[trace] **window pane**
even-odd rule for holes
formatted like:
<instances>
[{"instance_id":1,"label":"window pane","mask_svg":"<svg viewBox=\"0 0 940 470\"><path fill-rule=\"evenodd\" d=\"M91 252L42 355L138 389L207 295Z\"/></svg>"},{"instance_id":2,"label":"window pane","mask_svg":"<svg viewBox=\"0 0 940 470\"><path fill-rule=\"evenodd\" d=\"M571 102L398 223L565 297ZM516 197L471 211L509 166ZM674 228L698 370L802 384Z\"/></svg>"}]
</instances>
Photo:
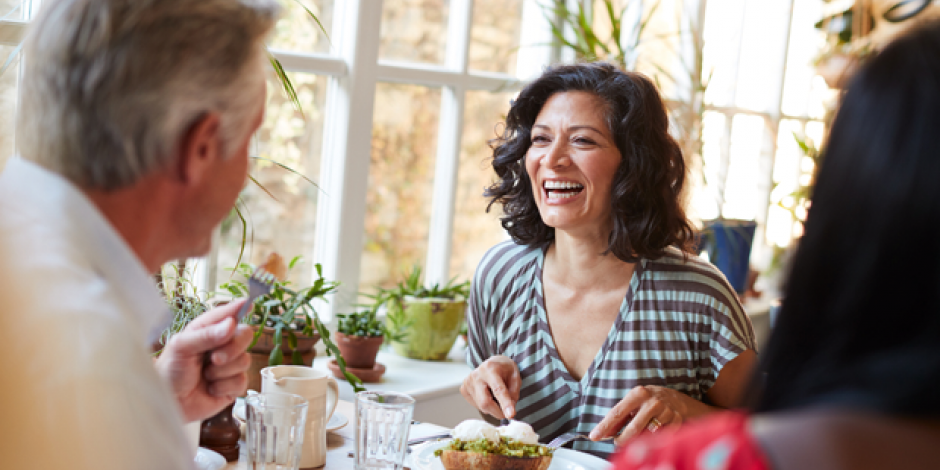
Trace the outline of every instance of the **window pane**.
<instances>
[{"instance_id":1,"label":"window pane","mask_svg":"<svg viewBox=\"0 0 940 470\"><path fill-rule=\"evenodd\" d=\"M483 190L497 178L490 162L492 152L487 141L496 137L497 126L508 110L513 94L473 91L466 94L464 120L458 178L450 268L450 277L456 276L460 280L470 280L479 262L486 250L499 242L508 238L508 234L501 227L499 218L502 214L502 206L496 203L487 214L486 210L487 199L483 197Z\"/></svg>"},{"instance_id":2,"label":"window pane","mask_svg":"<svg viewBox=\"0 0 940 470\"><path fill-rule=\"evenodd\" d=\"M303 178L266 160L272 160L287 166L315 182L319 181L320 160L322 144L323 118L327 77L298 73L288 73L304 110L302 116L286 97L272 73L268 82L268 101L263 125L256 134L250 155L258 157L250 165L250 176L263 185L270 195L250 180L240 196L242 202L239 206L248 226L248 245L242 262L261 263L270 252L275 251L289 261L293 256L302 255L306 262L295 267L290 274L290 280L301 286L309 285L313 270L312 259L317 205L321 192L318 188ZM217 282L226 282L230 277L230 269L236 262L242 237L242 224L234 213L223 222L218 264Z\"/></svg>"},{"instance_id":3,"label":"window pane","mask_svg":"<svg viewBox=\"0 0 940 470\"><path fill-rule=\"evenodd\" d=\"M383 2L383 6L379 58L383 60L438 64L443 64L445 55L449 5L448 0L396 0Z\"/></svg>"},{"instance_id":4,"label":"window pane","mask_svg":"<svg viewBox=\"0 0 940 470\"><path fill-rule=\"evenodd\" d=\"M711 73L711 79L706 90L705 99L707 103L719 106L729 106L734 104L741 48L741 32L744 19L745 5L744 0L710 0L707 5L704 34L703 69L706 73Z\"/></svg>"},{"instance_id":5,"label":"window pane","mask_svg":"<svg viewBox=\"0 0 940 470\"><path fill-rule=\"evenodd\" d=\"M779 98L777 91L782 85L783 57L787 35L787 18L789 14L790 0L765 0L758 3L748 2L745 15L743 32L741 40L741 55L740 62L743 66L738 70L736 102L737 106L761 112L769 112L777 107Z\"/></svg>"},{"instance_id":6,"label":"window pane","mask_svg":"<svg viewBox=\"0 0 940 470\"><path fill-rule=\"evenodd\" d=\"M765 174L760 172L760 157L764 134L765 121L762 117L740 114L734 116L732 121L728 171L725 189L725 199L723 207L723 217L748 220L753 220L758 214L759 204L764 204L759 199L759 181L763 180Z\"/></svg>"},{"instance_id":7,"label":"window pane","mask_svg":"<svg viewBox=\"0 0 940 470\"><path fill-rule=\"evenodd\" d=\"M825 44L825 33L816 29L814 25L822 15L822 0L795 0L793 13L792 28L784 87L782 111L785 115L823 117L825 110L823 103L832 93L821 79L817 80L814 64L814 59Z\"/></svg>"},{"instance_id":8,"label":"window pane","mask_svg":"<svg viewBox=\"0 0 940 470\"><path fill-rule=\"evenodd\" d=\"M703 175L699 177L688 178L691 182L692 200L689 216L695 219L708 220L718 217L719 185L719 177L723 159L722 154L727 143L728 121L724 114L713 111L706 111L702 117L702 161L692 160L690 169L692 175Z\"/></svg>"},{"instance_id":9,"label":"window pane","mask_svg":"<svg viewBox=\"0 0 940 470\"><path fill-rule=\"evenodd\" d=\"M474 4L468 69L475 70L504 73L514 75L516 70L517 49L520 43L520 36L522 21L522 0L477 0Z\"/></svg>"},{"instance_id":10,"label":"window pane","mask_svg":"<svg viewBox=\"0 0 940 470\"><path fill-rule=\"evenodd\" d=\"M270 47L308 53L336 53L335 49L331 50L331 46L320 25L326 30L326 35L332 38L331 28L333 21L333 0L286 0L281 3L283 10L281 18L276 25ZM320 24L309 15L315 15ZM309 13L304 7L309 8Z\"/></svg>"},{"instance_id":11,"label":"window pane","mask_svg":"<svg viewBox=\"0 0 940 470\"><path fill-rule=\"evenodd\" d=\"M427 251L441 93L441 89L418 86L380 83L376 89L372 141L372 148L365 220L365 238L361 262L359 291L372 292L375 286L389 287L401 280L414 265L424 266Z\"/></svg>"},{"instance_id":12,"label":"window pane","mask_svg":"<svg viewBox=\"0 0 940 470\"><path fill-rule=\"evenodd\" d=\"M14 126L16 111L17 87L17 76L19 59L17 58L0 78L0 170L4 167L6 162L14 152ZM0 64L5 63L7 59L15 48L8 46L0 46ZM4 7L0 11L5 11Z\"/></svg>"}]
</instances>

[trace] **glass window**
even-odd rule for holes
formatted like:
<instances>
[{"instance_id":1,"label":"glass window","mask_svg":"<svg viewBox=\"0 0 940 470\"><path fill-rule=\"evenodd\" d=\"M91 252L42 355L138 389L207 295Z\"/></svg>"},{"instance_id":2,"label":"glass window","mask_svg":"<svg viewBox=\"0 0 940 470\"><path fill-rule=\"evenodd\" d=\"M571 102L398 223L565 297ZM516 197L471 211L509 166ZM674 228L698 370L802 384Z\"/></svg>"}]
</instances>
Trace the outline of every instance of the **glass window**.
<instances>
[{"instance_id":1,"label":"glass window","mask_svg":"<svg viewBox=\"0 0 940 470\"><path fill-rule=\"evenodd\" d=\"M704 30L703 71L712 74L705 95L705 102L718 106L729 106L734 104L741 47L741 30L746 8L744 0L712 0L708 2Z\"/></svg>"},{"instance_id":2,"label":"glass window","mask_svg":"<svg viewBox=\"0 0 940 470\"><path fill-rule=\"evenodd\" d=\"M723 157L722 153L725 146L727 131L727 119L724 114L712 111L707 111L703 113L702 132L702 161L692 161L693 170L700 169L702 173L691 173L695 175L702 174L701 178L689 178L692 182L692 195L690 216L706 220L718 217L718 212L720 179Z\"/></svg>"},{"instance_id":3,"label":"glass window","mask_svg":"<svg viewBox=\"0 0 940 470\"><path fill-rule=\"evenodd\" d=\"M728 171L724 192L723 216L728 218L750 220L754 220L758 214L760 209L759 205L767 203L758 199L758 183L765 177L760 172L760 156L764 135L765 119L760 116L737 114L731 121L731 134Z\"/></svg>"},{"instance_id":4,"label":"glass window","mask_svg":"<svg viewBox=\"0 0 940 470\"><path fill-rule=\"evenodd\" d=\"M17 98L17 76L19 59L17 58L9 67L0 78L0 170L4 167L6 162L14 152L14 132ZM0 46L0 67L5 62L15 48L10 46Z\"/></svg>"},{"instance_id":5,"label":"glass window","mask_svg":"<svg viewBox=\"0 0 940 470\"><path fill-rule=\"evenodd\" d=\"M747 64L738 69L736 87L736 106L762 112L769 112L778 106L779 95L775 92L781 87L783 67L783 54L787 37L787 23L786 19L789 15L790 0L765 0L758 3L749 2L746 8L741 39L741 51L740 64Z\"/></svg>"},{"instance_id":6,"label":"glass window","mask_svg":"<svg viewBox=\"0 0 940 470\"><path fill-rule=\"evenodd\" d=\"M450 268L450 278L455 276L460 280L470 280L480 260L487 249L508 238L508 234L503 230L499 220L502 214L502 205L494 204L489 213L485 212L489 200L483 196L484 189L497 179L491 165L492 151L488 143L502 128L502 121L509 108L513 95L508 93L493 93L481 91L466 92L463 133L459 165Z\"/></svg>"},{"instance_id":7,"label":"glass window","mask_svg":"<svg viewBox=\"0 0 940 470\"><path fill-rule=\"evenodd\" d=\"M477 0L474 5L468 68L474 70L503 73L515 76L517 52L521 37L523 0Z\"/></svg>"},{"instance_id":8,"label":"glass window","mask_svg":"<svg viewBox=\"0 0 940 470\"><path fill-rule=\"evenodd\" d=\"M360 266L359 292L372 292L375 286L390 287L400 280L416 265L423 267L426 259L441 99L441 89L412 85L381 83L377 85L373 121L372 148L366 203L364 244Z\"/></svg>"},{"instance_id":9,"label":"glass window","mask_svg":"<svg viewBox=\"0 0 940 470\"><path fill-rule=\"evenodd\" d=\"M327 78L310 74L288 73L302 105L303 114L295 108L287 98L272 72L268 82L268 99L264 122L256 134L251 151L252 159L249 174L254 181L249 181L240 195L239 209L247 224L247 247L242 261L259 265L273 250L288 260L301 254L306 262L291 271L290 279L299 285L309 285L313 271L312 258L317 206L322 191L308 180L319 182L319 174ZM217 282L224 282L230 278L230 269L236 264L242 239L243 226L235 212L222 222L218 263ZM292 169L288 170L270 161L275 161Z\"/></svg>"},{"instance_id":10,"label":"glass window","mask_svg":"<svg viewBox=\"0 0 940 470\"><path fill-rule=\"evenodd\" d=\"M825 34L814 27L814 23L823 16L822 10L823 4L821 0L794 0L793 22L789 48L781 111L788 116L809 116L821 119L825 113L824 102L833 92L825 85L825 81L815 75L814 60L825 43Z\"/></svg>"},{"instance_id":11,"label":"glass window","mask_svg":"<svg viewBox=\"0 0 940 470\"><path fill-rule=\"evenodd\" d=\"M281 18L276 25L272 40L269 45L274 48L306 53L322 53L327 54L337 52L331 47L334 1L330 0L287 0L282 2L283 9ZM311 12L319 20L319 24L310 16ZM324 35L324 29L329 39Z\"/></svg>"},{"instance_id":12,"label":"glass window","mask_svg":"<svg viewBox=\"0 0 940 470\"><path fill-rule=\"evenodd\" d=\"M435 64L443 64L445 55L449 7L448 0L397 0L383 2L379 59L383 60Z\"/></svg>"}]
</instances>

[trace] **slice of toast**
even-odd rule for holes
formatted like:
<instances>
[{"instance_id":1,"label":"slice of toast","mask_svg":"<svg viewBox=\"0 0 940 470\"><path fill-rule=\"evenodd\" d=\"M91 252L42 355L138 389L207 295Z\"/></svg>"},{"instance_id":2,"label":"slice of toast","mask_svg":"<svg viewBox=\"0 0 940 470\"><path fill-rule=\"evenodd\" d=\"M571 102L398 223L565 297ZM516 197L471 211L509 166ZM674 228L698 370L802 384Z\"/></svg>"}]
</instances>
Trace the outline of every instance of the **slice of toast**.
<instances>
[{"instance_id":1,"label":"slice of toast","mask_svg":"<svg viewBox=\"0 0 940 470\"><path fill-rule=\"evenodd\" d=\"M467 451L442 450L440 457L445 470L547 470L552 460L552 456L522 457L512 457L498 454Z\"/></svg>"}]
</instances>

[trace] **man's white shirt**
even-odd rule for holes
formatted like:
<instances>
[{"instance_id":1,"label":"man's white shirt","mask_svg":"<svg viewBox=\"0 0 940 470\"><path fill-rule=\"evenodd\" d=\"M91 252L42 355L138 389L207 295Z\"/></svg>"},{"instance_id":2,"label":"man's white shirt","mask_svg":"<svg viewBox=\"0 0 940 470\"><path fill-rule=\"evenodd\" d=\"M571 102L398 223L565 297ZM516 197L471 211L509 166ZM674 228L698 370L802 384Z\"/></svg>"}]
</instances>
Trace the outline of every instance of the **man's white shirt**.
<instances>
[{"instance_id":1,"label":"man's white shirt","mask_svg":"<svg viewBox=\"0 0 940 470\"><path fill-rule=\"evenodd\" d=\"M193 451L183 434L180 408L170 389L154 369L149 346L171 319L171 313L156 290L154 280L118 233L80 190L63 178L31 162L13 158L0 176L0 266L6 279L0 283L0 356L4 356L1 373L6 377L0 407L9 411L3 419L0 459L26 463L31 468L110 469L193 469Z\"/></svg>"}]
</instances>

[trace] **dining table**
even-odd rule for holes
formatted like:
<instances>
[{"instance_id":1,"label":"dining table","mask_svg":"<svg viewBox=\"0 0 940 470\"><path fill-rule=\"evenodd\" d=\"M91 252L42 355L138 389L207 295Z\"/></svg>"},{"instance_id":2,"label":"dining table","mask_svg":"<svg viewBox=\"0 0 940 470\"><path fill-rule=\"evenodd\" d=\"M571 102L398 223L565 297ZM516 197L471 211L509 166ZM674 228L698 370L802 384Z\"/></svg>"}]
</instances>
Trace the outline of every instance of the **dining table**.
<instances>
[{"instance_id":1,"label":"dining table","mask_svg":"<svg viewBox=\"0 0 940 470\"><path fill-rule=\"evenodd\" d=\"M346 400L338 400L334 414L345 418L349 421L340 428L327 432L327 447L326 462L322 469L331 470L354 470L355 408L354 403ZM409 439L413 439L440 434L449 430L445 427L425 422L414 422L409 429ZM247 470L246 454L243 440L239 442L241 450L238 461L229 462L222 468L226 470ZM408 467L408 457L406 457L406 467Z\"/></svg>"}]
</instances>

